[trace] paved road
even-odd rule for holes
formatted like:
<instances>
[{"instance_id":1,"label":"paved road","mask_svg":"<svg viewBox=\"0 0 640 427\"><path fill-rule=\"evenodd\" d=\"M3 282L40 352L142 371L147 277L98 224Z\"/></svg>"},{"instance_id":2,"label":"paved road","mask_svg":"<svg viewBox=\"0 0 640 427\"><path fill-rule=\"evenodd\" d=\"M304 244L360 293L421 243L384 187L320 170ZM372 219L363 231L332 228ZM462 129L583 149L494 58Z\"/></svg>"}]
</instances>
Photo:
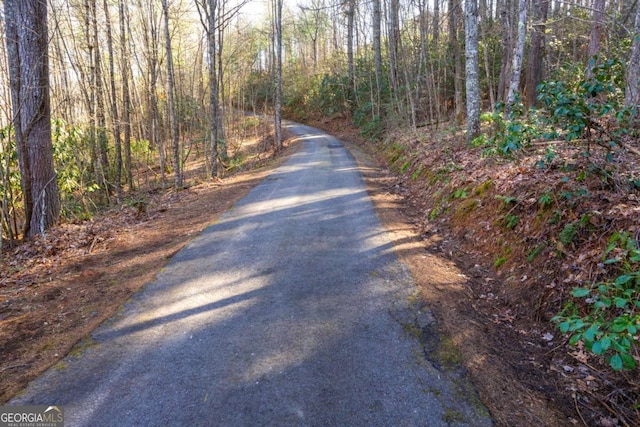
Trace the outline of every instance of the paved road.
<instances>
[{"instance_id":1,"label":"paved road","mask_svg":"<svg viewBox=\"0 0 640 427\"><path fill-rule=\"evenodd\" d=\"M47 404L64 406L67 426L177 425L182 426L403 426L492 425L477 403L472 405L458 378L455 382L424 359L420 344L409 332L414 314L409 302L416 290L407 269L395 258L391 243L375 214L353 157L338 141L310 127L290 124L288 128L303 140L301 149L236 205L174 257L167 267L116 316L93 332L95 343L78 357L67 357L58 368L50 370L11 404Z\"/></svg>"}]
</instances>

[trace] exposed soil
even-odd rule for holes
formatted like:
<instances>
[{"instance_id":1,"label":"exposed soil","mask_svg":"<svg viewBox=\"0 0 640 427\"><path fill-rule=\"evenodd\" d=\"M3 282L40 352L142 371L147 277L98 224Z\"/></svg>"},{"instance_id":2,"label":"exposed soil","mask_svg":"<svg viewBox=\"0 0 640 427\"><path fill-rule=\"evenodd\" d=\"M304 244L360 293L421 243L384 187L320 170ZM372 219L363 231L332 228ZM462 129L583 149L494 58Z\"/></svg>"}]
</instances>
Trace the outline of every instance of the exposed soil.
<instances>
[{"instance_id":1,"label":"exposed soil","mask_svg":"<svg viewBox=\"0 0 640 427\"><path fill-rule=\"evenodd\" d=\"M554 263L542 256L534 263L520 265L517 245L510 245L509 257L499 269L494 267L495 256L503 254L507 236L498 245L495 227L478 212L453 218L469 198L447 199L449 216L429 217L435 205L410 176L416 169L394 174L377 146L368 146L342 118L319 123L347 143L359 162L381 220L392 234L398 255L410 267L427 303L438 319L442 336L429 352L434 361L462 361L499 426L624 425L634 418L618 420L607 396L616 390L637 399L638 389L630 390L628 384L638 384L637 376L622 382L578 351L568 352L565 339L547 322L559 305L562 260ZM285 151L277 159L255 164L255 168L217 181L198 184L179 192L158 190L140 197L143 202L120 207L82 224L62 224L43 237L22 244L5 253L0 269L0 403L4 403L48 367L52 366L154 276L178 250L259 182L296 147L295 140L289 140ZM495 177L491 191L517 196L522 200L519 227L526 223L524 197L504 186L518 174L504 165L485 165L494 171L501 168L504 182ZM471 193L486 181L486 177L467 175L459 185ZM430 169L448 163L433 149ZM631 212L628 226L638 226L636 213ZM496 202L493 213L503 208ZM518 234L517 228L504 233Z\"/></svg>"}]
</instances>

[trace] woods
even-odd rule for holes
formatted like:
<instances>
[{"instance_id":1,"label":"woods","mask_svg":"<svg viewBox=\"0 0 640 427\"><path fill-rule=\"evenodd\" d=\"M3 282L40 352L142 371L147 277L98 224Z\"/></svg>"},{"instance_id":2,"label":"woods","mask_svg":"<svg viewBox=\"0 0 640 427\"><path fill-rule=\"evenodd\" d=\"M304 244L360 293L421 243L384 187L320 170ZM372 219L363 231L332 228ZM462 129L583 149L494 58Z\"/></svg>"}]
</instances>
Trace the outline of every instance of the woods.
<instances>
[{"instance_id":1,"label":"woods","mask_svg":"<svg viewBox=\"0 0 640 427\"><path fill-rule=\"evenodd\" d=\"M587 78L593 78L592 67L611 59L626 64L623 77L625 106L635 107L638 96L638 7L622 0L569 3L558 1L449 1L335 2L323 0L297 4L272 1L268 6L227 0L167 1L138 0L129 4L115 0L73 2L56 0L47 19L36 20L49 26L34 29L44 40L21 39L28 22L11 19L46 13L46 2L4 2L4 81L12 80L13 109L5 91L2 129L22 129L4 142L2 230L5 240L42 231L58 218L55 185L59 186L63 218L124 200L122 189L135 189L134 172L144 163L158 175L158 183L166 185L168 172L173 174L173 186L181 188L184 162L189 152L207 137L210 176L217 176L228 160L225 124L231 111L248 110L273 113L276 132L274 146L280 146L280 114L300 120L347 111L364 131L375 137L384 129L406 126L443 125L452 117L457 124L468 123L468 142L480 136L480 112L503 107L505 116L538 105L537 89L542 80L571 81L577 68ZM51 143L62 157L56 158L57 184L49 171L42 180L29 177L34 166L50 170L49 159L27 159L31 127L20 97L39 87L50 87L39 95L44 110L50 96L54 107L49 118L61 124ZM19 71L30 59L51 82L31 83ZM32 132L48 134L46 119ZM21 181L18 189L11 181L19 166ZM31 54L39 42L48 55ZM45 220L41 220L42 201L47 198ZM10 159L14 140L18 164Z\"/></svg>"},{"instance_id":2,"label":"woods","mask_svg":"<svg viewBox=\"0 0 640 427\"><path fill-rule=\"evenodd\" d=\"M603 404L624 425L637 414L640 316L640 278L638 196L639 189L640 7L635 0L339 0L129 0L2 0L0 62L0 253L46 233L55 224L82 224L107 209L144 205L144 191L183 191L193 184L223 178L242 162L241 146L247 133L259 139L263 150L283 150L283 119L354 126L361 139L369 141L420 196L418 222L427 229L443 218L465 230L463 236L486 233L484 250L492 270L519 292L507 310L523 313L563 337L557 347L619 376L602 382L611 386ZM271 132L258 135L258 120L267 122Z\"/></svg>"}]
</instances>

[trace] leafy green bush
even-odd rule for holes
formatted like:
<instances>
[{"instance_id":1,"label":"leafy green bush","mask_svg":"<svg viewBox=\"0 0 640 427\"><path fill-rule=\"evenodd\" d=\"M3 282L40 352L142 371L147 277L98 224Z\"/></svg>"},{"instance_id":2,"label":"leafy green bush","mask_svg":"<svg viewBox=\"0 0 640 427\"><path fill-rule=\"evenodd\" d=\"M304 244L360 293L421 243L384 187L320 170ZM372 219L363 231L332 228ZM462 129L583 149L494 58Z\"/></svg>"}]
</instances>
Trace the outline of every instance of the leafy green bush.
<instances>
[{"instance_id":1,"label":"leafy green bush","mask_svg":"<svg viewBox=\"0 0 640 427\"><path fill-rule=\"evenodd\" d=\"M594 355L606 357L609 364L614 370L633 369L638 365L634 356L638 348L638 331L640 327L640 251L637 241L624 232L617 232L611 238L603 257L603 266L612 267L612 278L586 287L575 287L571 293L574 300L566 304L562 312L553 318L562 333L571 335L569 342L574 345L580 342Z\"/></svg>"},{"instance_id":2,"label":"leafy green bush","mask_svg":"<svg viewBox=\"0 0 640 427\"><path fill-rule=\"evenodd\" d=\"M593 67L593 77L577 79L570 81L550 81L541 83L538 87L538 99L544 107L539 116L549 125L560 129L565 140L569 141L586 138L589 143L595 138L594 142L615 144L615 139L621 135L620 130L627 128L631 113L628 108L624 107L623 99L624 75L624 65L619 61L611 59L600 63ZM615 131L610 131L601 119L606 116L612 118L616 121Z\"/></svg>"},{"instance_id":3,"label":"leafy green bush","mask_svg":"<svg viewBox=\"0 0 640 427\"><path fill-rule=\"evenodd\" d=\"M539 136L539 127L535 120L535 114L528 117L523 117L523 111L521 103L516 105L520 107L514 109L509 120L504 118L504 114L501 110L503 106L499 106L497 111L489 114L485 113L480 119L484 122L492 123L492 135L488 138L483 135L472 142L473 146L484 146L483 156L488 156L499 155L507 157L511 156L517 151L529 144L531 141Z\"/></svg>"}]
</instances>

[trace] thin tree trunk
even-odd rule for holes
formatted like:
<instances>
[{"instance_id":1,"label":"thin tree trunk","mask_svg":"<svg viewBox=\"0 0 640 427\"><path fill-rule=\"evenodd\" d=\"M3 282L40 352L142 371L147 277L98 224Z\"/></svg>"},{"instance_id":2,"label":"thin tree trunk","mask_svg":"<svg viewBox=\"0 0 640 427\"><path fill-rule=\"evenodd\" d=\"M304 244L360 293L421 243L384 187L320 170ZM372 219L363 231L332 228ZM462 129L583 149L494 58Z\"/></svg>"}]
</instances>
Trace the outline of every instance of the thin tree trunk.
<instances>
[{"instance_id":1,"label":"thin tree trunk","mask_svg":"<svg viewBox=\"0 0 640 427\"><path fill-rule=\"evenodd\" d=\"M218 175L218 146L217 142L218 124L218 92L216 68L216 50L215 46L216 32L216 9L217 7L216 0L208 0L209 9L208 16L208 27L207 32L208 42L210 101L210 129L211 169L211 176L215 179Z\"/></svg>"},{"instance_id":2,"label":"thin tree trunk","mask_svg":"<svg viewBox=\"0 0 640 427\"><path fill-rule=\"evenodd\" d=\"M510 3L506 0L498 0L502 6L499 7L502 27L502 35L504 42L502 52L502 61L500 74L498 83L497 102L505 101L508 88L511 74L510 74L512 62L513 46L513 33L511 27L512 20L509 5Z\"/></svg>"},{"instance_id":3,"label":"thin tree trunk","mask_svg":"<svg viewBox=\"0 0 640 427\"><path fill-rule=\"evenodd\" d=\"M355 7L355 0L348 0L347 11L347 53L348 71L349 93L348 98L350 103L350 107L352 108L356 105L353 98L355 91L355 77L354 54L354 29ZM314 44L315 46L315 39Z\"/></svg>"},{"instance_id":4,"label":"thin tree trunk","mask_svg":"<svg viewBox=\"0 0 640 427\"><path fill-rule=\"evenodd\" d=\"M173 56L171 44L171 38L169 24L169 14L167 0L162 0L163 13L164 17L166 58L167 62L167 88L168 100L169 116L172 140L174 176L174 185L176 189L183 188L180 157L180 151L178 125L175 102L175 89L173 63Z\"/></svg>"},{"instance_id":5,"label":"thin tree trunk","mask_svg":"<svg viewBox=\"0 0 640 427\"><path fill-rule=\"evenodd\" d=\"M458 32L459 2L456 0L449 0L449 38L450 44L454 58L454 68L453 72L454 84L454 121L461 124L463 116L463 95L462 90L463 74L462 57L460 45L458 41Z\"/></svg>"},{"instance_id":6,"label":"thin tree trunk","mask_svg":"<svg viewBox=\"0 0 640 427\"><path fill-rule=\"evenodd\" d=\"M97 11L97 2L93 0L91 4L93 36L94 67L95 99L96 103L95 108L95 120L97 127L97 146L99 151L98 160L98 167L99 181L104 191L107 203L109 202L110 194L108 183L107 174L109 166L108 155L108 140L106 132L106 121L104 103L104 96L103 83L100 46L98 34Z\"/></svg>"},{"instance_id":7,"label":"thin tree trunk","mask_svg":"<svg viewBox=\"0 0 640 427\"><path fill-rule=\"evenodd\" d=\"M637 108L640 104L640 7L637 6L634 29L632 35L631 55L628 64L625 85L625 105L630 108Z\"/></svg>"},{"instance_id":8,"label":"thin tree trunk","mask_svg":"<svg viewBox=\"0 0 640 427\"><path fill-rule=\"evenodd\" d=\"M512 72L505 108L505 117L509 118L511 115L518 91L519 87L521 70L523 61L526 33L528 5L528 0L519 0L519 6L517 39L516 46L513 57Z\"/></svg>"},{"instance_id":9,"label":"thin tree trunk","mask_svg":"<svg viewBox=\"0 0 640 427\"><path fill-rule=\"evenodd\" d=\"M219 25L218 40L217 44L218 48L217 56L218 70L216 83L218 96L217 131L218 154L223 164L229 161L225 131L225 104L224 71L223 55L224 39L224 31L225 25ZM224 16L224 12L223 8L219 7L219 16Z\"/></svg>"},{"instance_id":10,"label":"thin tree trunk","mask_svg":"<svg viewBox=\"0 0 640 427\"><path fill-rule=\"evenodd\" d=\"M105 16L105 21L107 37L107 43L109 63L109 76L111 96L111 112L114 131L115 152L116 156L115 175L116 199L119 205L122 201L122 145L118 106L117 103L117 93L115 79L115 72L113 46L113 42L111 26L109 10L107 0L103 0L103 5Z\"/></svg>"},{"instance_id":11,"label":"thin tree trunk","mask_svg":"<svg viewBox=\"0 0 640 427\"><path fill-rule=\"evenodd\" d=\"M131 142L131 104L129 86L129 72L130 66L129 55L129 51L127 47L127 41L125 19L125 9L124 0L119 0L119 7L120 37L121 66L122 91L123 101L123 121L122 125L124 134L124 168L127 176L127 180L129 191L133 190L134 186L132 171Z\"/></svg>"},{"instance_id":12,"label":"thin tree trunk","mask_svg":"<svg viewBox=\"0 0 640 427\"><path fill-rule=\"evenodd\" d=\"M465 35L466 71L466 94L467 116L467 143L471 143L480 133L480 93L478 49L478 11L477 0L465 0Z\"/></svg>"},{"instance_id":13,"label":"thin tree trunk","mask_svg":"<svg viewBox=\"0 0 640 427\"><path fill-rule=\"evenodd\" d=\"M525 90L525 104L527 108L534 107L537 103L537 87L543 79L543 60L545 40L546 23L549 7L549 0L534 0L533 5L533 29L531 37L527 67Z\"/></svg>"},{"instance_id":14,"label":"thin tree trunk","mask_svg":"<svg viewBox=\"0 0 640 427\"><path fill-rule=\"evenodd\" d=\"M585 72L585 78L588 79L592 78L594 74L593 69L596 64L596 56L600 49L601 40L604 28L604 16L605 0L593 0L593 21L591 29L590 40L588 48L588 63Z\"/></svg>"},{"instance_id":15,"label":"thin tree trunk","mask_svg":"<svg viewBox=\"0 0 640 427\"><path fill-rule=\"evenodd\" d=\"M434 46L437 46L439 40L440 26L440 0L434 0L433 24L433 42Z\"/></svg>"},{"instance_id":16,"label":"thin tree trunk","mask_svg":"<svg viewBox=\"0 0 640 427\"><path fill-rule=\"evenodd\" d=\"M373 0L373 43L374 59L375 75L376 87L375 106L374 110L377 111L376 115L380 115L379 109L381 101L382 79L382 64L381 41L381 7L380 0Z\"/></svg>"},{"instance_id":17,"label":"thin tree trunk","mask_svg":"<svg viewBox=\"0 0 640 427\"><path fill-rule=\"evenodd\" d=\"M276 150L281 150L283 142L282 127L282 50L282 0L274 0L275 12L274 16L275 20L276 65L275 110L275 115L274 119L275 123L275 144Z\"/></svg>"}]
</instances>

